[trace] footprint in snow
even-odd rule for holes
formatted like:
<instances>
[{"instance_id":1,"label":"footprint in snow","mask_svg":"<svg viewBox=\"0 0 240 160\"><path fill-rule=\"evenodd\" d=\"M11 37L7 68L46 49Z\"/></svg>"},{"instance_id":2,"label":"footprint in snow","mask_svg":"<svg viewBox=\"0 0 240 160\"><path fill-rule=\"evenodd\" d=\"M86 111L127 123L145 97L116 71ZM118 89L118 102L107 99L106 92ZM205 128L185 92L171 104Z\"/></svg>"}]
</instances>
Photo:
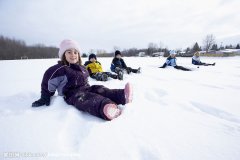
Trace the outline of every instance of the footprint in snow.
<instances>
[{"instance_id":1,"label":"footprint in snow","mask_svg":"<svg viewBox=\"0 0 240 160\"><path fill-rule=\"evenodd\" d=\"M215 117L229 121L237 123L240 123L240 117L234 115L225 111L218 109L214 107L205 105L206 104L202 104L195 102L191 102L193 106L199 109L200 111L208 114Z\"/></svg>"}]
</instances>

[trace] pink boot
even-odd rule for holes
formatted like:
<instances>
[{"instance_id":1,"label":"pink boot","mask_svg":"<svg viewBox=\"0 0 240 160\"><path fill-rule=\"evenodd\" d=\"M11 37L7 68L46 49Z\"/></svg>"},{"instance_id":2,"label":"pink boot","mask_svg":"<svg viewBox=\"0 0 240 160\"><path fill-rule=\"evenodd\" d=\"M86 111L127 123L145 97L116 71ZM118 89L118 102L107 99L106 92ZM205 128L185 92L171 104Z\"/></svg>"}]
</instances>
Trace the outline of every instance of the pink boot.
<instances>
[{"instance_id":1,"label":"pink boot","mask_svg":"<svg viewBox=\"0 0 240 160\"><path fill-rule=\"evenodd\" d=\"M131 103L133 98L133 92L132 85L129 83L128 82L125 86L124 92L125 94L126 104L129 103Z\"/></svg>"},{"instance_id":2,"label":"pink boot","mask_svg":"<svg viewBox=\"0 0 240 160\"><path fill-rule=\"evenodd\" d=\"M121 110L114 104L106 104L103 109L103 110L104 115L109 119L107 120L111 120L118 117L121 113Z\"/></svg>"}]
</instances>

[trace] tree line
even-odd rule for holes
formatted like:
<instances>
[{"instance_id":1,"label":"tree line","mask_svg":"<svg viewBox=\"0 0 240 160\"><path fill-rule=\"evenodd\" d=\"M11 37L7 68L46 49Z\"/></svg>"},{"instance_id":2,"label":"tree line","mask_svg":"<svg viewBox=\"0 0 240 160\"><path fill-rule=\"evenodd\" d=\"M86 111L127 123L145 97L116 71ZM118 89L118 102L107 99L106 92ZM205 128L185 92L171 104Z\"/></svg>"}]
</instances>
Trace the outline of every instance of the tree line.
<instances>
[{"instance_id":1,"label":"tree line","mask_svg":"<svg viewBox=\"0 0 240 160\"><path fill-rule=\"evenodd\" d=\"M217 45L215 36L211 34L209 34L203 39L202 46L199 45L198 42L196 42L190 47L188 47L184 49L174 49L178 54L178 56L188 57L192 57L196 51L205 51L207 55L209 53L214 53L217 51L227 49L240 49L240 45L238 44L234 46L232 44L224 46L223 47L222 42L220 46ZM169 55L169 50L167 47L163 47L163 43L160 42L159 44L151 42L152 43L149 43L147 48L139 49L135 48L125 49L122 50L123 55L127 57L134 56L139 56L139 53L145 53L145 56L155 56L157 52L158 53L161 53L164 57L168 57ZM97 54L100 57L110 57L114 56L114 52L110 53L108 53L104 50L96 50L95 52L91 49L87 55L86 52L84 55L86 58L88 54L93 53L93 52ZM116 45L113 49L114 51L116 50L120 50L118 46L117 48Z\"/></svg>"},{"instance_id":2,"label":"tree line","mask_svg":"<svg viewBox=\"0 0 240 160\"><path fill-rule=\"evenodd\" d=\"M143 49L133 48L125 49L121 50L119 47L115 47L114 46L113 51L120 50L123 55L127 57L138 56L139 56L139 53L144 52L145 54L145 56L154 56L155 53L160 53L168 54L168 50L169 51L167 48L159 47L157 44L153 43L149 43L148 48L141 48ZM92 48L88 53L89 54L85 53L83 54L85 58L86 56L91 53L95 53L99 56L97 57L112 57L114 56L114 52L112 52L108 53L107 51L103 50L95 50L95 52Z\"/></svg>"},{"instance_id":3,"label":"tree line","mask_svg":"<svg viewBox=\"0 0 240 160\"><path fill-rule=\"evenodd\" d=\"M0 36L0 60L23 59L32 59L53 58L57 58L58 56L58 48L54 47L47 47L41 44L39 44L32 46L27 46L24 41L20 40L11 39L6 37ZM193 54L197 51L206 51L206 53L208 53L225 49L240 49L240 45L238 44L235 46L231 44L230 45L222 46L222 42L220 46L219 47L216 43L216 39L214 35L211 34L206 36L203 40L203 45L201 46L197 43L198 42L194 43L192 47L188 47L185 49L175 49L179 56L188 57L193 56ZM169 50L167 47L163 47L163 44L160 42L159 44L150 42L152 43L149 43L147 48L138 49L136 48L125 49L121 50L121 51L123 55L128 57L133 56L139 56L139 53L144 53L146 57L147 56L154 56L157 54L155 53L160 53L165 57L169 56ZM91 53L95 53L100 57L112 57L114 56L114 52L116 50L120 50L120 48L115 46L113 50L114 50L113 52L109 53L105 50L95 50L91 49L88 53L84 53L83 52L82 57L86 57Z\"/></svg>"},{"instance_id":4,"label":"tree line","mask_svg":"<svg viewBox=\"0 0 240 160\"><path fill-rule=\"evenodd\" d=\"M58 48L54 47L47 47L42 44L38 44L31 46L27 46L24 41L20 40L11 39L3 36L0 36L0 60L4 60L23 59L35 59L52 58L56 58L58 55Z\"/></svg>"}]
</instances>

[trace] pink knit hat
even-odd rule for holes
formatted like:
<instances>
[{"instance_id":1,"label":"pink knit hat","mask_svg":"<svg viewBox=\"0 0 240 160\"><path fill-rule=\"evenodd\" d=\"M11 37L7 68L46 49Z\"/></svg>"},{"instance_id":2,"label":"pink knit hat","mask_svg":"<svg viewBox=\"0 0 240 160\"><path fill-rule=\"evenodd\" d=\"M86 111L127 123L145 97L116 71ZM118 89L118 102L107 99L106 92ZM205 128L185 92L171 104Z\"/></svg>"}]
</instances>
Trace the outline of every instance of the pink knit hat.
<instances>
[{"instance_id":1,"label":"pink knit hat","mask_svg":"<svg viewBox=\"0 0 240 160\"><path fill-rule=\"evenodd\" d=\"M66 39L62 41L60 45L58 54L60 59L61 59L65 51L69 49L76 49L79 53L80 55L80 48L77 42L73 40Z\"/></svg>"}]
</instances>

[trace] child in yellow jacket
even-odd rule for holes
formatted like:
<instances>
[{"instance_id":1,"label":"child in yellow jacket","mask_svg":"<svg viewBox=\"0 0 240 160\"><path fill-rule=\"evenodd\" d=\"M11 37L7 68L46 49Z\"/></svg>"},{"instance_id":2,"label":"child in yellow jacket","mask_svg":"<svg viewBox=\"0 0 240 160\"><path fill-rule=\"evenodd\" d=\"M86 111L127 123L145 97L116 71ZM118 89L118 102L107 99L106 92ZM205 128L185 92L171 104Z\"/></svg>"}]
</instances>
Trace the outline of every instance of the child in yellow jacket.
<instances>
[{"instance_id":1,"label":"child in yellow jacket","mask_svg":"<svg viewBox=\"0 0 240 160\"><path fill-rule=\"evenodd\" d=\"M90 54L89 57L89 61L85 62L85 64L84 64L86 67L89 73L91 78L96 79L98 81L107 81L108 79L108 77L110 77L114 79L117 79L122 80L121 74L120 76L115 74L113 74L110 72L105 72L103 71L101 63L97 61L97 58L95 54Z\"/></svg>"}]
</instances>

